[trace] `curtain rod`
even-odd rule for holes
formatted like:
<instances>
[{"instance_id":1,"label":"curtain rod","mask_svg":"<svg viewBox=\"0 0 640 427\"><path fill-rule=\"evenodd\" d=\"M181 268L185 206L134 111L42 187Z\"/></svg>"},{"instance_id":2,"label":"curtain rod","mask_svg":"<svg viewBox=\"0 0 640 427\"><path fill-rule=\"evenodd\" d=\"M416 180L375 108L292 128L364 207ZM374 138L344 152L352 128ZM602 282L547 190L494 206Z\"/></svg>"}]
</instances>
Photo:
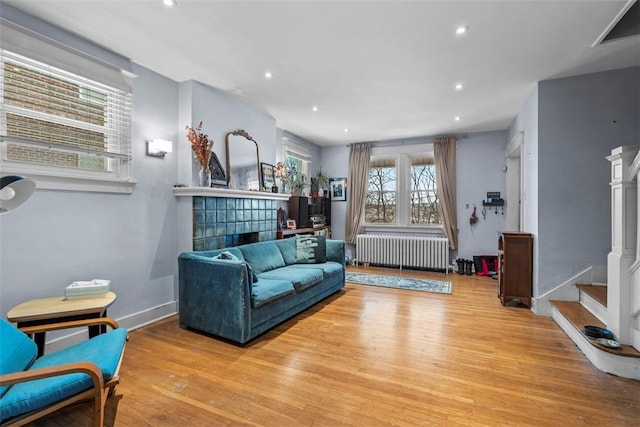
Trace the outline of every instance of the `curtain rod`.
<instances>
[{"instance_id":1,"label":"curtain rod","mask_svg":"<svg viewBox=\"0 0 640 427\"><path fill-rule=\"evenodd\" d=\"M383 143L393 141L397 141L395 140L388 140L386 141L372 141L368 142L350 143L346 144L346 148L356 144L370 144ZM416 145L423 144L421 143L413 143L409 141L401 140L399 140L399 143L394 145ZM468 139L468 134L467 136L466 134L462 136L462 139ZM460 142L460 138L456 138L456 142ZM440 138L446 138L444 137L437 137L433 140ZM429 143L431 142L426 142Z\"/></svg>"}]
</instances>

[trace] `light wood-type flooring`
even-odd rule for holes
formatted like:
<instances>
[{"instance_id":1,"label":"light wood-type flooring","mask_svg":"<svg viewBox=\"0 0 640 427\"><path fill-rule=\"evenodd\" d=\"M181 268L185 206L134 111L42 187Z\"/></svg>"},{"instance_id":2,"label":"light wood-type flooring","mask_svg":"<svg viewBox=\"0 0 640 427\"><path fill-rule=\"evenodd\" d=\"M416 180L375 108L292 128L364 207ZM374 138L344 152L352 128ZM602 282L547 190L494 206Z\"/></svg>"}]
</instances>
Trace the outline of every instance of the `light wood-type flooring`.
<instances>
[{"instance_id":1,"label":"light wood-type flooring","mask_svg":"<svg viewBox=\"0 0 640 427\"><path fill-rule=\"evenodd\" d=\"M491 278L349 266L350 271L403 275L453 281L453 294L449 295L348 284L344 290L280 325L245 346L239 346L179 327L176 316L131 332L121 371L121 383L110 401L107 413L108 425L125 426L392 426L640 426L640 382L605 374L594 367L551 318L537 316L527 309L500 306L496 290L497 282ZM87 404L82 404L35 423L40 426L89 425Z\"/></svg>"}]
</instances>

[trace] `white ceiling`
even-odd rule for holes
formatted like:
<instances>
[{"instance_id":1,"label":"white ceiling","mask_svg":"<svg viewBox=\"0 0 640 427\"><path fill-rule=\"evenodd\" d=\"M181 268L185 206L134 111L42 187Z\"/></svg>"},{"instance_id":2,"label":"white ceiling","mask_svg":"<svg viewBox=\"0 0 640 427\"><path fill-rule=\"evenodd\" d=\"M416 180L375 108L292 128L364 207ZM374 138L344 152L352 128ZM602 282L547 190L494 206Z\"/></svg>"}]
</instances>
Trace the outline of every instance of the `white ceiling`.
<instances>
[{"instance_id":1,"label":"white ceiling","mask_svg":"<svg viewBox=\"0 0 640 427\"><path fill-rule=\"evenodd\" d=\"M590 47L625 6L629 0L573 1L363 1L269 1L228 1L178 0L178 6L169 10L160 0L110 1L92 0L2 0L15 7L81 35L123 55L141 65L179 82L192 79L236 94L273 115L279 127L320 145L507 129L538 81L587 73L640 65L640 37ZM456 36L455 28L464 24L470 28L465 36ZM464 91L454 91L456 82L464 82ZM274 74L270 81L263 77L267 69Z\"/></svg>"}]
</instances>

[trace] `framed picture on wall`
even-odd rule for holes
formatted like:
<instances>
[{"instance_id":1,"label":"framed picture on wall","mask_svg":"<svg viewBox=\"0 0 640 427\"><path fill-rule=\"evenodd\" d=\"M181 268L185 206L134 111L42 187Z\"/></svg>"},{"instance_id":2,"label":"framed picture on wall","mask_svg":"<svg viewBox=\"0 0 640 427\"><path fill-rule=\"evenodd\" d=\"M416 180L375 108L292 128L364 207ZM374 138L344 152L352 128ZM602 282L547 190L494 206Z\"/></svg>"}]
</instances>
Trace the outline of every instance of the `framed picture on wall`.
<instances>
[{"instance_id":1,"label":"framed picture on wall","mask_svg":"<svg viewBox=\"0 0 640 427\"><path fill-rule=\"evenodd\" d=\"M263 190L271 192L272 188L276 186L275 173L275 166L273 165L262 162L261 165L261 172L262 176Z\"/></svg>"},{"instance_id":2,"label":"framed picture on wall","mask_svg":"<svg viewBox=\"0 0 640 427\"><path fill-rule=\"evenodd\" d=\"M209 169L211 173L211 187L217 187L228 188L226 177L224 170L215 152L212 153L209 164Z\"/></svg>"},{"instance_id":3,"label":"framed picture on wall","mask_svg":"<svg viewBox=\"0 0 640 427\"><path fill-rule=\"evenodd\" d=\"M346 201L346 191L347 191L346 187L347 177L341 178L330 178L329 185L330 197L332 201Z\"/></svg>"}]
</instances>

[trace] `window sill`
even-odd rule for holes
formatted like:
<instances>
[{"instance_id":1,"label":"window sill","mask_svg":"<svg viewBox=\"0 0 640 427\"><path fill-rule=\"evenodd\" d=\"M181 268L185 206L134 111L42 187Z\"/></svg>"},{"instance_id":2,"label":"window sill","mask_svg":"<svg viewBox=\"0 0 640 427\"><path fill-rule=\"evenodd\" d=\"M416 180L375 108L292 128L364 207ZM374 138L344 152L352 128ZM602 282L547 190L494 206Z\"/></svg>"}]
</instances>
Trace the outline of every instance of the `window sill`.
<instances>
[{"instance_id":1,"label":"window sill","mask_svg":"<svg viewBox=\"0 0 640 427\"><path fill-rule=\"evenodd\" d=\"M443 235L443 230L442 225L417 225L405 226L389 224L364 224L365 232L401 233L414 233Z\"/></svg>"},{"instance_id":2,"label":"window sill","mask_svg":"<svg viewBox=\"0 0 640 427\"><path fill-rule=\"evenodd\" d=\"M109 174L72 172L68 171L60 171L46 170L28 165L12 165L7 163L1 166L3 175L10 174L14 174L33 179L36 183L36 189L90 192L117 193L126 194L132 193L137 181L127 180L115 179Z\"/></svg>"}]
</instances>

